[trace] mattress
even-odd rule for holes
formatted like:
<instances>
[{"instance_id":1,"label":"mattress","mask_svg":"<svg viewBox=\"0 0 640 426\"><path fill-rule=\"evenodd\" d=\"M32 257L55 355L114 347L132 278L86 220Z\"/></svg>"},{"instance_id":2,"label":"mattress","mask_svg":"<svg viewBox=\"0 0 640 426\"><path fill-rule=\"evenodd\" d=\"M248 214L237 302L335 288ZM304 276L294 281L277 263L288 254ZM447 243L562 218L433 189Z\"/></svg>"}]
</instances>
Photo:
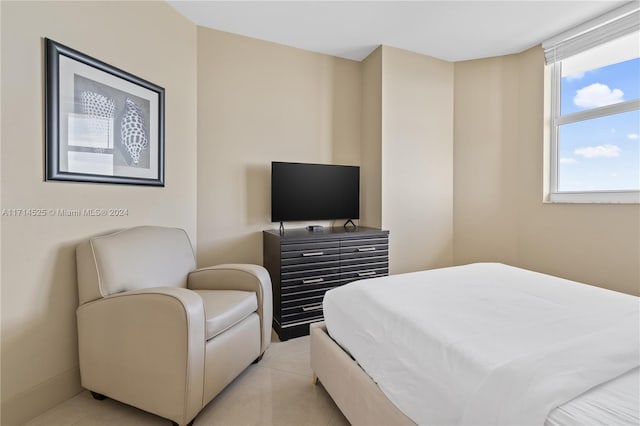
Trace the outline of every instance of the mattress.
<instances>
[{"instance_id":1,"label":"mattress","mask_svg":"<svg viewBox=\"0 0 640 426\"><path fill-rule=\"evenodd\" d=\"M360 365L394 404L417 424L520 424L639 424L638 384L640 359L640 298L500 264L482 263L358 281L329 291L324 297L324 316L328 332Z\"/></svg>"}]
</instances>

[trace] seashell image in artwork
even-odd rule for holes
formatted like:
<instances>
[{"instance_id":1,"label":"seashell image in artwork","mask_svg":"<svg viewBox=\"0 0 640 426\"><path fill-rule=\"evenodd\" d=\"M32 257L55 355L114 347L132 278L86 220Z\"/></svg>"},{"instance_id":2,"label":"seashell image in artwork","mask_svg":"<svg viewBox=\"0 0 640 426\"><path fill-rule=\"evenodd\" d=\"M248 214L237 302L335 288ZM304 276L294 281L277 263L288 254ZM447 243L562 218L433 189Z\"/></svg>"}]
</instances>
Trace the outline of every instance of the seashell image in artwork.
<instances>
[{"instance_id":1,"label":"seashell image in artwork","mask_svg":"<svg viewBox=\"0 0 640 426\"><path fill-rule=\"evenodd\" d=\"M82 91L80 94L80 101L83 114L89 116L89 129L95 134L108 134L110 127L110 123L108 119L114 119L115 105L113 100L102 95L91 91Z\"/></svg>"},{"instance_id":2,"label":"seashell image in artwork","mask_svg":"<svg viewBox=\"0 0 640 426\"><path fill-rule=\"evenodd\" d=\"M140 109L132 99L126 98L125 105L126 110L121 125L121 132L122 142L135 166L139 163L141 154L147 147L149 143L147 137L146 130L142 113Z\"/></svg>"}]
</instances>

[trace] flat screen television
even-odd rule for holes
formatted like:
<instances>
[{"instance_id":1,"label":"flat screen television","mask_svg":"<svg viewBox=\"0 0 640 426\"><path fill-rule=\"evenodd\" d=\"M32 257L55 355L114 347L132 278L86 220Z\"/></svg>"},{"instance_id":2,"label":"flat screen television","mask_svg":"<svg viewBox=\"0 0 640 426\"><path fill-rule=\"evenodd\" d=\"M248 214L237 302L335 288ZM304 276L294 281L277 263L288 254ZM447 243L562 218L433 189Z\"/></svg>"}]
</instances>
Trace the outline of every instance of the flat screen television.
<instances>
[{"instance_id":1,"label":"flat screen television","mask_svg":"<svg viewBox=\"0 0 640 426\"><path fill-rule=\"evenodd\" d=\"M360 179L358 166L280 162L272 162L271 185L271 222L349 219L359 219L359 189Z\"/></svg>"}]
</instances>

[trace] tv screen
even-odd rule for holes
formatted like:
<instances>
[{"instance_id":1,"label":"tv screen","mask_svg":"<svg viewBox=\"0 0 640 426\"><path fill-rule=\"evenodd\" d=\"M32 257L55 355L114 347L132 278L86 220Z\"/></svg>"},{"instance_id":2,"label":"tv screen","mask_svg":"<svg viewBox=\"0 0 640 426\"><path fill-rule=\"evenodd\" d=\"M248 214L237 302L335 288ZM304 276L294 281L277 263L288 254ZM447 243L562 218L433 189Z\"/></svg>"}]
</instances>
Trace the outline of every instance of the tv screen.
<instances>
[{"instance_id":1,"label":"tv screen","mask_svg":"<svg viewBox=\"0 0 640 426\"><path fill-rule=\"evenodd\" d=\"M272 162L271 187L271 222L322 220L347 219L359 219L359 166L353 166L279 162Z\"/></svg>"}]
</instances>

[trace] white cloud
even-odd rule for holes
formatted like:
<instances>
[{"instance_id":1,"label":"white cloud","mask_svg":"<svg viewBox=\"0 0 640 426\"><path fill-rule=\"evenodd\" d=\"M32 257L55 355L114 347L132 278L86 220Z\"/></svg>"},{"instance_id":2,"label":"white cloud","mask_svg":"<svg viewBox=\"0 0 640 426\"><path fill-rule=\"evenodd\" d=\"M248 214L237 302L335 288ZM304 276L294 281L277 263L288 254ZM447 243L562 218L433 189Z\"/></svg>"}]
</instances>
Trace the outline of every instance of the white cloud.
<instances>
[{"instance_id":1,"label":"white cloud","mask_svg":"<svg viewBox=\"0 0 640 426\"><path fill-rule=\"evenodd\" d=\"M580 155L586 158L609 157L619 157L621 149L617 146L608 144L606 145L593 146L580 148L574 150L574 154Z\"/></svg>"},{"instance_id":2,"label":"white cloud","mask_svg":"<svg viewBox=\"0 0 640 426\"><path fill-rule=\"evenodd\" d=\"M578 162L576 159L572 158L560 158L560 163L563 164L574 164Z\"/></svg>"},{"instance_id":3,"label":"white cloud","mask_svg":"<svg viewBox=\"0 0 640 426\"><path fill-rule=\"evenodd\" d=\"M595 83L578 90L574 99L574 104L577 106L587 108L599 107L618 103L623 101L624 92L619 89L610 89L607 85L599 83Z\"/></svg>"},{"instance_id":4,"label":"white cloud","mask_svg":"<svg viewBox=\"0 0 640 426\"><path fill-rule=\"evenodd\" d=\"M578 80L583 78L585 74L585 72L578 72L578 73L567 75L563 78L567 79L567 81L571 81Z\"/></svg>"},{"instance_id":5,"label":"white cloud","mask_svg":"<svg viewBox=\"0 0 640 426\"><path fill-rule=\"evenodd\" d=\"M631 140L636 140L640 137L639 136L637 133L632 133L627 135L627 138Z\"/></svg>"}]
</instances>

